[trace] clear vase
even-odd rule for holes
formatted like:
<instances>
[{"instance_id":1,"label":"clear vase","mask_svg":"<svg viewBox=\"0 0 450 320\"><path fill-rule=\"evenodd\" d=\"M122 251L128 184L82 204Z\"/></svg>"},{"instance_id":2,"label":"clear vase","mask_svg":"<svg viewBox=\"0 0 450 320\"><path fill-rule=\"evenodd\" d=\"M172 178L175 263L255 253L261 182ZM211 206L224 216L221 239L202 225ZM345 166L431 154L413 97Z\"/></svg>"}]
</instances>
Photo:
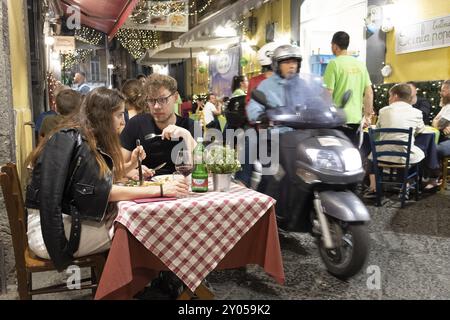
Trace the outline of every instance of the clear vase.
<instances>
[{"instance_id":1,"label":"clear vase","mask_svg":"<svg viewBox=\"0 0 450 320\"><path fill-rule=\"evenodd\" d=\"M230 189L231 177L231 173L223 174L219 174L213 173L213 185L214 191L223 192L229 191Z\"/></svg>"}]
</instances>

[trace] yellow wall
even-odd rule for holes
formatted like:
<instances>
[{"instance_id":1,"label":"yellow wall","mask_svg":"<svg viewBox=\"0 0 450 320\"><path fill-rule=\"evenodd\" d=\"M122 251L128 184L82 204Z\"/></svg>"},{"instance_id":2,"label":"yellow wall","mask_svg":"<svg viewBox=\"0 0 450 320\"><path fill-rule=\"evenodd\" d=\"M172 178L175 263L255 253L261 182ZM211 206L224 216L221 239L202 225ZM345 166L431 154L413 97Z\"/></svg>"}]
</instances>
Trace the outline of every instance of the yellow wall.
<instances>
[{"instance_id":1,"label":"yellow wall","mask_svg":"<svg viewBox=\"0 0 450 320\"><path fill-rule=\"evenodd\" d=\"M10 52L13 104L16 115L16 121L15 125L16 131L16 157L19 171L21 170L25 159L32 149L32 128L23 124L31 120L31 109L29 97L29 90L28 60L29 56L27 44L28 34L27 36L24 23L24 5L23 0L8 0L9 37L10 39Z\"/></svg>"},{"instance_id":2,"label":"yellow wall","mask_svg":"<svg viewBox=\"0 0 450 320\"><path fill-rule=\"evenodd\" d=\"M280 32L289 36L290 32L290 26L291 22L290 15L290 0L275 0L261 6L257 11L256 9L254 16L257 17L257 31L253 39L256 40L256 44L260 47L265 44L265 40L266 24L274 21L277 25L277 33Z\"/></svg>"},{"instance_id":3,"label":"yellow wall","mask_svg":"<svg viewBox=\"0 0 450 320\"><path fill-rule=\"evenodd\" d=\"M250 41L258 47L261 47L266 43L265 39L266 31L266 24L273 22L276 23L276 35L282 35L286 40L290 40L291 15L290 12L290 0L274 0L263 5L258 9L254 11L253 16L257 18L257 29L254 35L249 35ZM246 50L243 54L249 61L248 65L243 68L243 74L250 76L258 74L261 68L256 59L256 52L247 52L251 50Z\"/></svg>"},{"instance_id":4,"label":"yellow wall","mask_svg":"<svg viewBox=\"0 0 450 320\"><path fill-rule=\"evenodd\" d=\"M395 28L394 31L388 33L386 41L387 48L386 57L386 63L393 67L393 74L389 77L385 78L385 83L389 83L409 81L422 81L446 79L450 79L450 47L436 49L416 52L398 55L395 52ZM409 21L416 21L432 19L437 17L450 15L450 0L397 0L398 9L394 18L394 25L397 19L405 19L406 16Z\"/></svg>"}]
</instances>

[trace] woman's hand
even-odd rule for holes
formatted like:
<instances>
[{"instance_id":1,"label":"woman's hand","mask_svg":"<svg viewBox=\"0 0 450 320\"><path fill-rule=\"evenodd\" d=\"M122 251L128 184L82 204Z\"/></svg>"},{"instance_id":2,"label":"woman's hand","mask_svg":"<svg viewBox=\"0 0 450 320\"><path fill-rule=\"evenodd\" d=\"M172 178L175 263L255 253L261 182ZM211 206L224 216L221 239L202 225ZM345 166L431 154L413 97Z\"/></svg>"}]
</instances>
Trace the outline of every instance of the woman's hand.
<instances>
[{"instance_id":1,"label":"woman's hand","mask_svg":"<svg viewBox=\"0 0 450 320\"><path fill-rule=\"evenodd\" d=\"M142 165L142 171L144 179L150 178L155 174L154 170L150 169L144 165ZM131 170L126 174L126 178L127 177L134 180L139 180L139 173L137 168Z\"/></svg>"},{"instance_id":2,"label":"woman's hand","mask_svg":"<svg viewBox=\"0 0 450 320\"><path fill-rule=\"evenodd\" d=\"M132 152L130 161L132 165L133 163L133 167L137 167L138 163L138 156L141 161L145 159L146 158L146 154L145 151L142 146L137 146Z\"/></svg>"},{"instance_id":3,"label":"woman's hand","mask_svg":"<svg viewBox=\"0 0 450 320\"><path fill-rule=\"evenodd\" d=\"M170 197L175 197L179 198L183 197L187 195L189 191L189 187L187 183L183 180L174 180L167 182L162 185L163 189L163 196Z\"/></svg>"}]
</instances>

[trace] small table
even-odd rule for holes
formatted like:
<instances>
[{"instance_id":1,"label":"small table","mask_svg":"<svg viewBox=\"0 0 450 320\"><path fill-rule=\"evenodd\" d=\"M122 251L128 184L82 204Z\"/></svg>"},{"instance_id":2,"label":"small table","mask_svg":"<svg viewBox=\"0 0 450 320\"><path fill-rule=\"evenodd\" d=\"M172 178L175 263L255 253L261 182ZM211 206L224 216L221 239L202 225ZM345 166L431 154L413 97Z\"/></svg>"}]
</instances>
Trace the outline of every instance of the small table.
<instances>
[{"instance_id":1,"label":"small table","mask_svg":"<svg viewBox=\"0 0 450 320\"><path fill-rule=\"evenodd\" d=\"M250 264L259 264L282 285L285 278L283 268L274 208L275 200L267 196L233 183L230 192L210 192L172 201L153 202L138 204L132 201L122 201L118 203L119 212L115 222L115 234L105 267L94 299L130 299L141 290L162 270L170 270L178 276L192 293L196 292L200 298L205 288L200 284L212 270L236 268Z\"/></svg>"}]
</instances>

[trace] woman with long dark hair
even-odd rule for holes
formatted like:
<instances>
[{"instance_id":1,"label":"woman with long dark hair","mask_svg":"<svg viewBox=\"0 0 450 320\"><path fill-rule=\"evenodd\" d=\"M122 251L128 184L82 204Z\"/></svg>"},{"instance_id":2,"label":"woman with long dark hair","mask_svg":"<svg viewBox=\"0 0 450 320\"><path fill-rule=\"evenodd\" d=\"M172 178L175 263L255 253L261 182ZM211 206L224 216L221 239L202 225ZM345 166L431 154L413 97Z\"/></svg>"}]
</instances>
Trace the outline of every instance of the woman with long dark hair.
<instances>
[{"instance_id":1,"label":"woman with long dark hair","mask_svg":"<svg viewBox=\"0 0 450 320\"><path fill-rule=\"evenodd\" d=\"M85 98L78 113L70 117L44 139L31 155L29 160L32 171L31 180L26 191L26 206L28 210L28 240L30 249L41 258L51 259L57 268L61 270L70 264L73 258L108 250L111 241L110 228L114 219L115 207L114 202L139 198L165 196L176 197L186 195L188 187L184 182L174 181L161 185L133 187L121 186L113 184L125 176L126 167L136 167L138 157L146 157L142 147L137 147L132 153L131 159L127 165L123 162L119 134L124 125L124 99L120 92L102 87L89 92Z\"/></svg>"},{"instance_id":2,"label":"woman with long dark hair","mask_svg":"<svg viewBox=\"0 0 450 320\"><path fill-rule=\"evenodd\" d=\"M232 82L232 97L244 95L246 95L248 87L248 78L242 75L236 75L238 76L234 76Z\"/></svg>"}]
</instances>

